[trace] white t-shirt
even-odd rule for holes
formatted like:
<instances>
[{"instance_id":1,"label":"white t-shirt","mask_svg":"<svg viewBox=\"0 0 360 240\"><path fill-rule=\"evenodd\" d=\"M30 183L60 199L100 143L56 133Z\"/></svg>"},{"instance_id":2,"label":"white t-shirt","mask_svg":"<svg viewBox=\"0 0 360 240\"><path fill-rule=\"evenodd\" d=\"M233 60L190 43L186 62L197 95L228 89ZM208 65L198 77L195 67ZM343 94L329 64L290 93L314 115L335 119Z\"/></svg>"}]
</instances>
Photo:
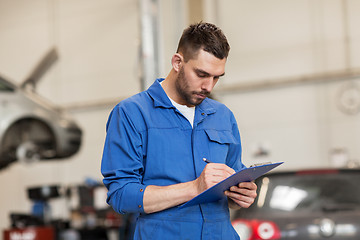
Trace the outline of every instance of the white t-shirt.
<instances>
[{"instance_id":1,"label":"white t-shirt","mask_svg":"<svg viewBox=\"0 0 360 240\"><path fill-rule=\"evenodd\" d=\"M189 107L185 105L182 105L177 103L168 96L168 97L174 106L187 118L193 128L194 117L195 115L195 106L193 107ZM159 83L162 85L163 81Z\"/></svg>"},{"instance_id":2,"label":"white t-shirt","mask_svg":"<svg viewBox=\"0 0 360 240\"><path fill-rule=\"evenodd\" d=\"M195 112L195 106L193 107L189 107L185 105L182 105L177 103L169 97L170 100L175 107L186 117L192 126L193 127L194 118Z\"/></svg>"}]
</instances>

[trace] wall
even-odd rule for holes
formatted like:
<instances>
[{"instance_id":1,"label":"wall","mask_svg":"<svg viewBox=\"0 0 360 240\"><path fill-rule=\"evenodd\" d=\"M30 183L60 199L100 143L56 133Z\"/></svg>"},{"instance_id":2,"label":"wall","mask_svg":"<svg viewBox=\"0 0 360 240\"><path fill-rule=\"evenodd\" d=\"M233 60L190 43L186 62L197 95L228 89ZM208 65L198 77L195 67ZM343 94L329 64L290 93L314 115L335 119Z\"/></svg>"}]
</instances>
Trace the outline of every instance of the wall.
<instances>
[{"instance_id":1,"label":"wall","mask_svg":"<svg viewBox=\"0 0 360 240\"><path fill-rule=\"evenodd\" d=\"M331 166L331 154L335 148L347 151L350 159L360 161L360 152L358 146L360 126L359 113L348 114L340 109L339 103L344 101L360 110L360 91L353 87L346 87L352 84L359 84L360 29L355 27L360 18L357 13L360 8L360 2L351 0L313 1L304 0L292 1L281 0L265 1L239 1L235 0L215 1L208 0L207 5L207 18L215 22L222 27L231 45L231 50L226 69L226 75L218 84L218 89L225 86L237 88L239 91L221 92L215 96L229 106L234 112L238 120L243 142L243 159L246 164L265 160L284 161L283 169ZM349 73L350 78L341 78L334 81L309 81L305 83L276 85L276 87L265 87L278 82L304 76L310 77L320 73L347 72L349 69L358 72L357 78ZM256 157L256 152L264 148L270 155ZM328 74L330 79L333 74Z\"/></svg>"}]
</instances>

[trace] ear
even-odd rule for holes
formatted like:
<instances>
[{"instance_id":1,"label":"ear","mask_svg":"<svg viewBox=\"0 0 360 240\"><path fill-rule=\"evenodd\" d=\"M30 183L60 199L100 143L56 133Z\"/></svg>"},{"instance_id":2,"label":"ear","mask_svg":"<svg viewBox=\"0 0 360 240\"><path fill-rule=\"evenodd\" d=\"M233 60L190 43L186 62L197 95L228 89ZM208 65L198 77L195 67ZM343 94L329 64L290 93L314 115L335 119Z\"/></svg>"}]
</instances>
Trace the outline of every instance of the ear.
<instances>
[{"instance_id":1,"label":"ear","mask_svg":"<svg viewBox=\"0 0 360 240\"><path fill-rule=\"evenodd\" d=\"M183 56L181 54L177 53L173 55L171 62L173 68L177 73L181 68L182 63L183 65Z\"/></svg>"}]
</instances>

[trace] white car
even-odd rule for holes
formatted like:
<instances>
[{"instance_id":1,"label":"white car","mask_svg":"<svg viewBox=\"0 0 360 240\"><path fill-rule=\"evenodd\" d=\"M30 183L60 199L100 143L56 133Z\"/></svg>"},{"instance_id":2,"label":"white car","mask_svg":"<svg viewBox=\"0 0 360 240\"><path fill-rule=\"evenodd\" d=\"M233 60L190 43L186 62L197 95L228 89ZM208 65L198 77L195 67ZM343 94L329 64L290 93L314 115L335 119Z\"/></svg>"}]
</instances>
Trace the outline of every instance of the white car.
<instances>
[{"instance_id":1,"label":"white car","mask_svg":"<svg viewBox=\"0 0 360 240\"><path fill-rule=\"evenodd\" d=\"M69 157L76 153L80 148L82 132L79 126L61 109L52 105L33 91L26 88L27 87L17 85L0 76L0 169L17 160L30 161L52 159L61 159Z\"/></svg>"}]
</instances>

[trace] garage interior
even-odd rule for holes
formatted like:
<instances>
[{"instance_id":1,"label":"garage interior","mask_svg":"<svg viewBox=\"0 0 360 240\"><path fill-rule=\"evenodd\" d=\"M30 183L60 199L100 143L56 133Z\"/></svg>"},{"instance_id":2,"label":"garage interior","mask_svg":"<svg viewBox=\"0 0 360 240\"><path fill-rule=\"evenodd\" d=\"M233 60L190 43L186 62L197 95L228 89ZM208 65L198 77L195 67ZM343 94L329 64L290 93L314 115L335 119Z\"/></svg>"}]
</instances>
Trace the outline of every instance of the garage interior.
<instances>
[{"instance_id":1,"label":"garage interior","mask_svg":"<svg viewBox=\"0 0 360 240\"><path fill-rule=\"evenodd\" d=\"M233 111L239 126L243 149L242 158L245 165L267 161L283 163L281 170L345 167L358 167L360 163L360 81L360 29L357 24L360 20L360 1L352 0L273 0L269 1L219 0L105 0L18 0L12 1L0 0L0 74L18 85L27 79L41 59L52 49L56 49L58 58L36 84L35 92L63 109L78 123L82 130L82 140L80 150L69 158L58 160L29 163L15 162L0 171L0 232L11 226L10 213L31 213L34 203L28 197L28 189L37 186L48 186L57 185L71 189L88 184L97 186L102 180L100 168L106 121L111 110L118 102L148 87L156 77L165 77L170 69L170 61L183 29L189 24L203 20L217 24L227 36L231 49L226 67L226 74L214 89L213 97L226 105ZM69 211L69 199L55 198L49 201L52 219L68 219L73 217ZM106 192L99 191L95 201L103 200ZM97 206L106 208L106 202L101 202Z\"/></svg>"}]
</instances>

